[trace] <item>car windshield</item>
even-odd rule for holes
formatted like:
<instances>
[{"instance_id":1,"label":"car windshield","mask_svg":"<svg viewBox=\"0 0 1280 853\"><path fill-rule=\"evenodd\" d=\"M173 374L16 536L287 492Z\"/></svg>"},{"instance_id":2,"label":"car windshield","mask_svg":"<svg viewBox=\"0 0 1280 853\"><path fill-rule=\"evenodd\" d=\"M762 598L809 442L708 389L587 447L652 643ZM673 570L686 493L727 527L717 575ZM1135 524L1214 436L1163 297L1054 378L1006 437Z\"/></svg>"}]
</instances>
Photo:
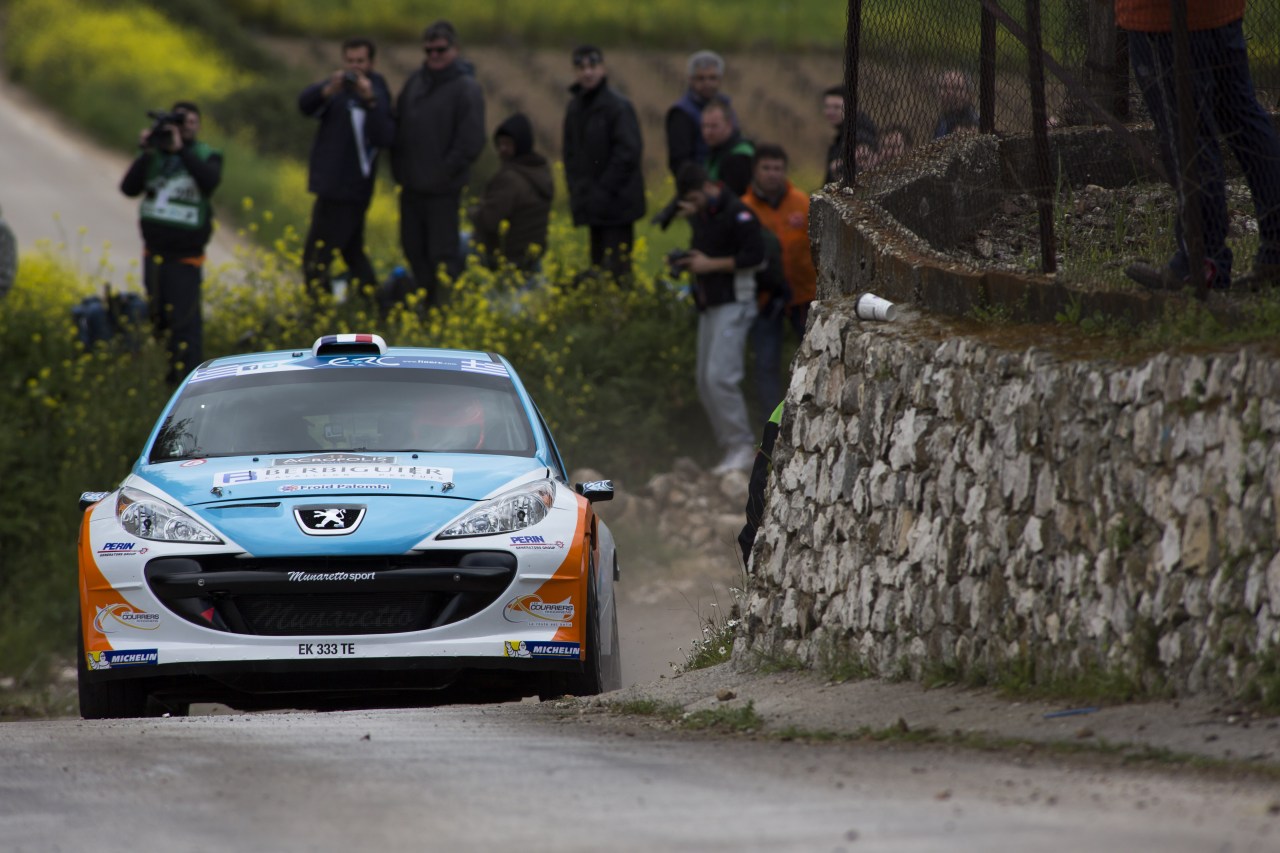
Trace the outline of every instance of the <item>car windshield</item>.
<instances>
[{"instance_id":1,"label":"car windshield","mask_svg":"<svg viewBox=\"0 0 1280 853\"><path fill-rule=\"evenodd\" d=\"M215 379L189 384L161 428L150 454L150 462L206 457L335 451L426 451L532 456L535 449L531 427L512 383L504 377L426 369L385 368L286 371Z\"/></svg>"}]
</instances>

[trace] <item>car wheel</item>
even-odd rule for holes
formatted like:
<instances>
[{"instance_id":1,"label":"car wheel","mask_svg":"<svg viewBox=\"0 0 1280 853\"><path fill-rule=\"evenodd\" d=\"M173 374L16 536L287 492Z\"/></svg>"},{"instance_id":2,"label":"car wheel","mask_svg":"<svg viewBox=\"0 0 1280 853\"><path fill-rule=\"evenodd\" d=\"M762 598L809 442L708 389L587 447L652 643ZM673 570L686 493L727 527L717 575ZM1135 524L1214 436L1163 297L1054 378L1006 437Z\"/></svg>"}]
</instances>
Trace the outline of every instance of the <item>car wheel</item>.
<instances>
[{"instance_id":1,"label":"car wheel","mask_svg":"<svg viewBox=\"0 0 1280 853\"><path fill-rule=\"evenodd\" d=\"M600 653L599 604L596 592L596 570L594 556L589 557L587 603L587 618L584 626L586 654L581 673L549 673L544 689L538 696L543 700L561 695L584 696L596 695L608 689L606 674L603 670L603 661Z\"/></svg>"},{"instance_id":2,"label":"car wheel","mask_svg":"<svg viewBox=\"0 0 1280 853\"><path fill-rule=\"evenodd\" d=\"M78 663L77 670L79 709L83 719L98 719L140 717L147 715L149 697L144 687L136 682L126 680L118 681L93 682L89 677L83 633L81 627L78 645Z\"/></svg>"}]
</instances>

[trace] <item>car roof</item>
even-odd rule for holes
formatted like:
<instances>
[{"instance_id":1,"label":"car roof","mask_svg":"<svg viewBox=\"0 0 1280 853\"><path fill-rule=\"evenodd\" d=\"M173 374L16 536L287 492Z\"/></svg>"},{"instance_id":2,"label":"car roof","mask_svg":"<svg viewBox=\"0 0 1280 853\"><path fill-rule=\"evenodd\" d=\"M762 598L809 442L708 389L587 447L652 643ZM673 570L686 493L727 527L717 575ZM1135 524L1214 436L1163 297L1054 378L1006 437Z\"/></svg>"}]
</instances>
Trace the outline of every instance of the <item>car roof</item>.
<instances>
[{"instance_id":1,"label":"car roof","mask_svg":"<svg viewBox=\"0 0 1280 853\"><path fill-rule=\"evenodd\" d=\"M487 351L422 347L387 347L386 356L414 356L459 360L470 359L506 362L502 357ZM210 360L200 367L222 366L232 364L273 363L281 361L308 357L312 355L311 348L301 349L270 351L231 355ZM321 358L344 357L361 357L348 355L342 356L321 356Z\"/></svg>"}]
</instances>

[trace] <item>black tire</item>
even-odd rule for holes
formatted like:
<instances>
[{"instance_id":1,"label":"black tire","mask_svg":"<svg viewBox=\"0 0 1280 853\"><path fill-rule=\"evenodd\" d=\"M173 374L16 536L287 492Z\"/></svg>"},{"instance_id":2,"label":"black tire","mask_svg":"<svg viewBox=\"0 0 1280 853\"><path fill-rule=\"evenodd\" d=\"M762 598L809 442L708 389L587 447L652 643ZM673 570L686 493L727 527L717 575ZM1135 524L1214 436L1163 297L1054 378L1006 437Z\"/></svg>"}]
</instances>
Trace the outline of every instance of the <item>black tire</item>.
<instances>
[{"instance_id":1,"label":"black tire","mask_svg":"<svg viewBox=\"0 0 1280 853\"><path fill-rule=\"evenodd\" d=\"M94 682L89 676L82 628L81 626L78 645L78 664L77 668L79 708L82 719L95 719L126 718L148 716L148 693L142 684L129 680L122 680Z\"/></svg>"}]
</instances>

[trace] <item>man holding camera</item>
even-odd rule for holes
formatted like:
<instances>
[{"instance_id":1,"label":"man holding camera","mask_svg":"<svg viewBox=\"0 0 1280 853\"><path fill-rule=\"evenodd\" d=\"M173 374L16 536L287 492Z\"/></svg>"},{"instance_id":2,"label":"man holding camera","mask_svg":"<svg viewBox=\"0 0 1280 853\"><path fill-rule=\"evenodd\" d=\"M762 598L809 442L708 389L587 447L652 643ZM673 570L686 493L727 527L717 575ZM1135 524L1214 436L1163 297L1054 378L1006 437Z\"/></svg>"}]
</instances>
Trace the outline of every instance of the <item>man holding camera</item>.
<instances>
[{"instance_id":1,"label":"man holding camera","mask_svg":"<svg viewBox=\"0 0 1280 853\"><path fill-rule=\"evenodd\" d=\"M390 147L394 140L394 124L391 117L391 96L384 78L373 70L376 46L367 38L349 38L342 45L343 67L334 71L328 78L305 88L299 96L299 107L303 115L320 120L310 154L308 190L316 196L303 254L303 271L309 289L315 294L331 292L329 268L335 252L341 254L354 287L376 285L376 277L364 248L364 233L367 210L373 194L378 149Z\"/></svg>"},{"instance_id":2,"label":"man holding camera","mask_svg":"<svg viewBox=\"0 0 1280 853\"><path fill-rule=\"evenodd\" d=\"M690 161L681 166L676 179L679 215L689 218L692 230L691 250L670 259L672 266L694 274L694 296L699 311L696 372L698 393L724 456L712 472L720 474L735 470L750 470L755 458L754 437L740 384L744 376L745 345L757 312L755 272L765 260L765 247L758 218L724 184L710 180L704 167Z\"/></svg>"},{"instance_id":3,"label":"man holding camera","mask_svg":"<svg viewBox=\"0 0 1280 853\"><path fill-rule=\"evenodd\" d=\"M203 360L202 345L201 287L205 248L212 234L212 207L209 199L221 180L222 153L196 139L201 125L200 109L192 102L180 101L167 113L151 113L156 123L140 135L141 151L123 178L119 189L128 197L141 197L140 226L144 247L143 280L148 299L150 317L157 335L166 338L170 365L168 379L174 385Z\"/></svg>"}]
</instances>

